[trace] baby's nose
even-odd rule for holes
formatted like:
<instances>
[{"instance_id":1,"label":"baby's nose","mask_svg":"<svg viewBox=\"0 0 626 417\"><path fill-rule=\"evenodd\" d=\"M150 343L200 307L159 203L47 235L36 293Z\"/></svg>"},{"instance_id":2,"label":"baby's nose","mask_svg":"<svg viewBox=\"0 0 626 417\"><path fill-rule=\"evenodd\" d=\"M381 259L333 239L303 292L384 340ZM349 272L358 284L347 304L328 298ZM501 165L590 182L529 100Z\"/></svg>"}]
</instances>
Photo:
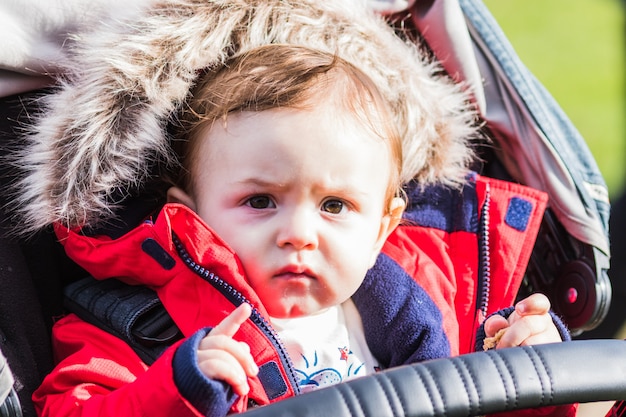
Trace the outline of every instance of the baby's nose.
<instances>
[{"instance_id":1,"label":"baby's nose","mask_svg":"<svg viewBox=\"0 0 626 417\"><path fill-rule=\"evenodd\" d=\"M305 249L313 249L317 247L318 243L318 239L315 215L304 209L294 210L283 218L279 227L279 231L277 237L277 246L282 247L291 246L298 250Z\"/></svg>"}]
</instances>

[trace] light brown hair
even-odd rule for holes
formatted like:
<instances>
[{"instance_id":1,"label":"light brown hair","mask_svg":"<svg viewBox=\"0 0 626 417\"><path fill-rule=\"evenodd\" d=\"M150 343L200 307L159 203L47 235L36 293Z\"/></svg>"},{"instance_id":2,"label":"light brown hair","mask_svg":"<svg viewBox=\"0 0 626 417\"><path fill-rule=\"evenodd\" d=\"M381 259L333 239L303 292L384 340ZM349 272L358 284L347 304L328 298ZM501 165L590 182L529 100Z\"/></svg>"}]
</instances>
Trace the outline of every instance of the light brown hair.
<instances>
[{"instance_id":1,"label":"light brown hair","mask_svg":"<svg viewBox=\"0 0 626 417\"><path fill-rule=\"evenodd\" d=\"M352 116L387 144L390 153L392 170L386 198L388 202L400 193L400 178L402 166L402 143L400 135L394 124L389 106L371 79L357 67L333 54L301 46L276 44L259 47L233 58L215 70L207 70L193 90L187 106L183 111L181 119L183 129L178 139L172 142L182 167L174 184L193 192L193 178L189 175L197 157L198 137L215 123L221 120L226 126L229 115L236 112L249 111L257 112L278 108L310 108L320 103L341 106L345 113Z\"/></svg>"}]
</instances>

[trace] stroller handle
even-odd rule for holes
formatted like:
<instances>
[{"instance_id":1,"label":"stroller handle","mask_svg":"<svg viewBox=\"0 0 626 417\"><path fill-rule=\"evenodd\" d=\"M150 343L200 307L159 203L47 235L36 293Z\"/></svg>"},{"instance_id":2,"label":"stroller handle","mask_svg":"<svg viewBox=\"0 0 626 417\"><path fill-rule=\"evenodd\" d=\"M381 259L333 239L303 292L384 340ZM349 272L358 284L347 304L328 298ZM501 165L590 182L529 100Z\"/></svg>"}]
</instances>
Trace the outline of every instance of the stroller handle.
<instances>
[{"instance_id":1,"label":"stroller handle","mask_svg":"<svg viewBox=\"0 0 626 417\"><path fill-rule=\"evenodd\" d=\"M371 376L353 380L298 396L244 413L246 417L275 417L296 415L302 417L332 415L336 417L364 416L425 417L439 416L454 417L486 414L534 407L626 399L626 359L626 342L619 340L581 340L561 343L512 348L474 353L451 358L439 359L390 369Z\"/></svg>"}]
</instances>

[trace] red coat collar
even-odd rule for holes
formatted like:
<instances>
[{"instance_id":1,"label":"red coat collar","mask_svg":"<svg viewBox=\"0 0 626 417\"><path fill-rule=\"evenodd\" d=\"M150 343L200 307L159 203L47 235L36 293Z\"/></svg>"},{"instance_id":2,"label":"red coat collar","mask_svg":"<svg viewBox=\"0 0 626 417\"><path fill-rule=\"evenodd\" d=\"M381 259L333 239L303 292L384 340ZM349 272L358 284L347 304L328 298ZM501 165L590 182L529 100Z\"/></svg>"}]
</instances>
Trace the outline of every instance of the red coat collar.
<instances>
[{"instance_id":1,"label":"red coat collar","mask_svg":"<svg viewBox=\"0 0 626 417\"><path fill-rule=\"evenodd\" d=\"M206 282L195 275L179 254L173 238L175 233L183 248L194 262L222 279L235 288L249 302L263 314L267 315L256 294L248 285L241 262L231 248L192 211L184 205L171 203L165 205L154 220L147 220L119 238L113 239L107 236L86 236L78 230L71 230L59 225L55 225L55 231L68 256L98 280L114 277L132 285L146 285L156 291L166 305L168 297L187 300L188 305L195 303L194 298L205 297L206 290L192 289L199 286L203 287ZM201 300L197 300L199 304L204 304ZM172 288L179 289L173 293Z\"/></svg>"}]
</instances>

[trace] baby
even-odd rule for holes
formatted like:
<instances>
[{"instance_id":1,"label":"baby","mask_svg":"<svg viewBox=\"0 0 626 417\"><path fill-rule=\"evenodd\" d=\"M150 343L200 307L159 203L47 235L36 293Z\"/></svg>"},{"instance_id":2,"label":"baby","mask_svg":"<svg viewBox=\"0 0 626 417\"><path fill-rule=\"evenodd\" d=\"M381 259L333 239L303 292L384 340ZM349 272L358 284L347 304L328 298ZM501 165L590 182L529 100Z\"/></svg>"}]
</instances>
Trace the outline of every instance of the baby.
<instances>
[{"instance_id":1,"label":"baby","mask_svg":"<svg viewBox=\"0 0 626 417\"><path fill-rule=\"evenodd\" d=\"M360 375L372 372L378 366L364 342L357 312L350 300L376 259L387 237L400 221L404 207L399 180L402 158L401 141L389 117L390 111L373 84L360 70L335 56L300 47L268 46L243 55L196 88L189 116L193 119L183 155L185 169L181 187L169 189L169 199L192 208L238 255L251 288L255 291L285 343L300 375L311 375L305 369L305 361L316 357L316 370L336 381L344 380L358 370ZM246 375L256 376L256 365L244 344L223 338L233 335L242 321L248 318L250 309L245 303L217 327L226 331L211 332L201 343L199 356L202 369L206 376L228 381L241 396L248 392ZM346 350L342 361L341 348Z\"/></svg>"}]
</instances>

